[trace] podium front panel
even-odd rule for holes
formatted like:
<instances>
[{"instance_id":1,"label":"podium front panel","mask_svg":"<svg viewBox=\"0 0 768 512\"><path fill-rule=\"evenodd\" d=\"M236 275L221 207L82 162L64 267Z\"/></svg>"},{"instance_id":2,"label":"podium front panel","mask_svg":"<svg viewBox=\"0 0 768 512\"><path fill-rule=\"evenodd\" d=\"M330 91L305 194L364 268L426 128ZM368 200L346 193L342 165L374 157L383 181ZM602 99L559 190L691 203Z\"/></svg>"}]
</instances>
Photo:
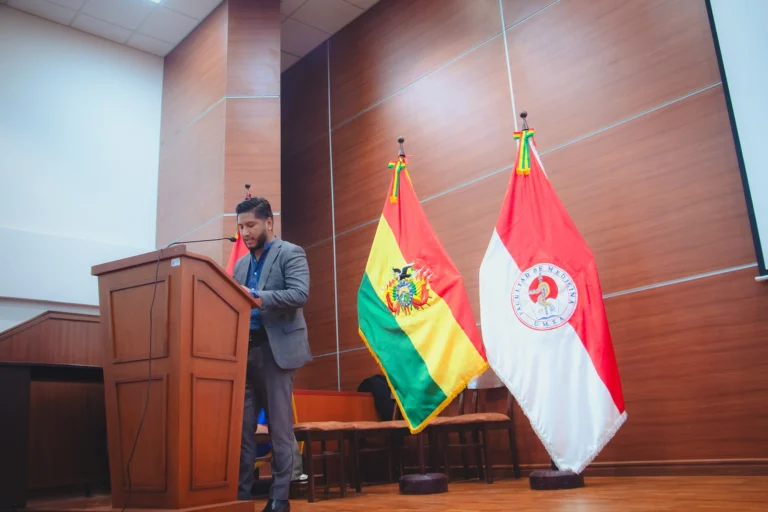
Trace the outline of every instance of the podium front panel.
<instances>
[{"instance_id":1,"label":"podium front panel","mask_svg":"<svg viewBox=\"0 0 768 512\"><path fill-rule=\"evenodd\" d=\"M105 350L104 382L114 509L125 507L128 490L128 463L142 415L144 419L130 466L131 486L129 508L182 509L236 501L249 324L252 303L236 284L209 260L184 253L178 257L145 262L99 274L100 303ZM151 381L149 371L149 341L152 332Z\"/></svg>"}]
</instances>

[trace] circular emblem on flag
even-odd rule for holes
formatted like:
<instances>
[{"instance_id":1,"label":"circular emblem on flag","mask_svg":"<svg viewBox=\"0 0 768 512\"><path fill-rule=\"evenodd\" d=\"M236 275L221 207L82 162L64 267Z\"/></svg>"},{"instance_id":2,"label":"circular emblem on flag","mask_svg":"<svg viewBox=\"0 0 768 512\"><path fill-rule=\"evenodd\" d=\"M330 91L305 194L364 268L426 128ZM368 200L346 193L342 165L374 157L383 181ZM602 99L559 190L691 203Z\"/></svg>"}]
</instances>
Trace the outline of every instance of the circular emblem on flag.
<instances>
[{"instance_id":1,"label":"circular emblem on flag","mask_svg":"<svg viewBox=\"0 0 768 512\"><path fill-rule=\"evenodd\" d=\"M523 324L532 329L541 331L555 329L568 322L574 312L578 302L578 291L570 275L561 268L549 263L540 263L522 271L514 283L512 297L513 308L516 316Z\"/></svg>"},{"instance_id":2,"label":"circular emblem on flag","mask_svg":"<svg viewBox=\"0 0 768 512\"><path fill-rule=\"evenodd\" d=\"M424 269L414 269L414 264L410 263L402 268L392 268L393 277L387 284L385 288L385 297L389 310L396 316L402 314L409 315L414 311L419 311L428 306L431 297L429 283L430 273Z\"/></svg>"}]
</instances>

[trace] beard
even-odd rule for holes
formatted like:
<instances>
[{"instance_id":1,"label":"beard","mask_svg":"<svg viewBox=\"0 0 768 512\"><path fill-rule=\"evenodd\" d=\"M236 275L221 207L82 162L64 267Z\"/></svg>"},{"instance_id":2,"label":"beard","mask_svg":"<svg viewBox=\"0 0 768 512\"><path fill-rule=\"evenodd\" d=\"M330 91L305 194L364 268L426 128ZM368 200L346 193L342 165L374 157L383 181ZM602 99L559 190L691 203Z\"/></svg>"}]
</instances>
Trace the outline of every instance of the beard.
<instances>
[{"instance_id":1,"label":"beard","mask_svg":"<svg viewBox=\"0 0 768 512\"><path fill-rule=\"evenodd\" d=\"M261 249L265 246L267 239L267 235L266 231L263 231L256 240L256 243L254 247L250 248L250 251L253 252Z\"/></svg>"}]
</instances>

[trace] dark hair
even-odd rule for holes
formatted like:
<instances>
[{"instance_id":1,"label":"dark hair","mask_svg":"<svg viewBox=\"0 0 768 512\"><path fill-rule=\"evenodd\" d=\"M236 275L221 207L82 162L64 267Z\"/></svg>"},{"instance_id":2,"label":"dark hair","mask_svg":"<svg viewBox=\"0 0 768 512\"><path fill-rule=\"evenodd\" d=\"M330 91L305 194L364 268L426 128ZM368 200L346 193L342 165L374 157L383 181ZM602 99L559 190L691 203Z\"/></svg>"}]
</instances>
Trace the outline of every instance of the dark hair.
<instances>
[{"instance_id":1,"label":"dark hair","mask_svg":"<svg viewBox=\"0 0 768 512\"><path fill-rule=\"evenodd\" d=\"M261 197L253 197L242 202L237 205L236 210L237 215L248 212L253 212L254 216L262 220L265 220L269 218L273 218L273 215L269 201Z\"/></svg>"}]
</instances>

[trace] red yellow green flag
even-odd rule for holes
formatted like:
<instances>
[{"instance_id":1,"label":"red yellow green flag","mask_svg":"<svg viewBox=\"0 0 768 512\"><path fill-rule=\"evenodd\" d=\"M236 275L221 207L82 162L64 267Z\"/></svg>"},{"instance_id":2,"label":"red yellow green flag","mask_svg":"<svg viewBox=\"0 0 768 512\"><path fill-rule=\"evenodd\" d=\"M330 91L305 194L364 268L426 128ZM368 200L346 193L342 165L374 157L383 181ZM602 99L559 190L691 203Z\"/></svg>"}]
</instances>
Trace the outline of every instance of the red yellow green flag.
<instances>
[{"instance_id":1,"label":"red yellow green flag","mask_svg":"<svg viewBox=\"0 0 768 512\"><path fill-rule=\"evenodd\" d=\"M429 223L413 188L407 169L405 156L389 164L395 170L358 293L358 311L359 333L383 371L403 415L412 433L418 433L465 388L470 380L484 371L488 366L485 351L461 276L437 238Z\"/></svg>"},{"instance_id":2,"label":"red yellow green flag","mask_svg":"<svg viewBox=\"0 0 768 512\"><path fill-rule=\"evenodd\" d=\"M233 275L236 262L243 256L247 255L250 252L240 236L239 228L235 236L236 240L235 244L232 249L226 270L229 275Z\"/></svg>"}]
</instances>

